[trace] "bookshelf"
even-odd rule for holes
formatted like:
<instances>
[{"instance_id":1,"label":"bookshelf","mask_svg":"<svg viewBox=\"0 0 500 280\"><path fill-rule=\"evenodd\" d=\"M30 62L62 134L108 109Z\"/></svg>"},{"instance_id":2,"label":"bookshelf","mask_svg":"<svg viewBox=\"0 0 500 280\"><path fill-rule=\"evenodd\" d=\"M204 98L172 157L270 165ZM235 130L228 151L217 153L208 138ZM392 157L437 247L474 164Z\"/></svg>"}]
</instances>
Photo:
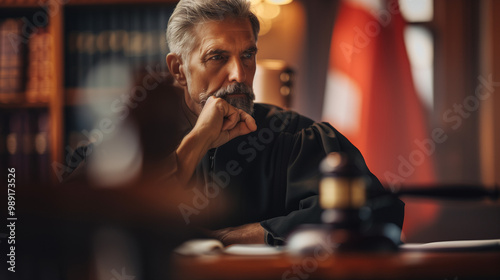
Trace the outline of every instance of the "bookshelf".
<instances>
[{"instance_id":1,"label":"bookshelf","mask_svg":"<svg viewBox=\"0 0 500 280\"><path fill-rule=\"evenodd\" d=\"M71 148L72 131L83 127L73 127L73 111L86 110L90 102L103 96L113 96L127 89L123 85L123 80L103 79L89 79L99 62L117 59L129 66L132 72L145 65L164 62L165 48L149 42L165 36L163 32L171 12L177 1L173 0L73 0L67 1L45 0L0 0L0 24L17 19L20 30L17 34L22 40L17 45L22 49L18 57L14 73L0 72L0 145L0 161L2 169L16 163L19 167L31 165L22 175L32 177L31 170L43 170L50 178L41 179L35 176L25 182L37 182L47 180L55 184L59 179L52 165L64 166L67 153ZM44 154L35 159L37 155L15 157L12 153L12 133L18 133L17 150L25 149L24 144L36 147L42 133L46 136ZM130 48L113 49L109 36L116 36L118 30L127 37ZM0 71L6 69L7 44L1 46ZM90 43L97 49L91 52L82 51L82 46ZM26 119L26 124L16 128L17 118ZM8 84L14 81L18 86L2 87L1 81ZM23 141L19 139L32 137L32 141ZM98 49L104 43L108 50ZM90 129L91 121L87 121L86 129ZM144 44L152 48L144 50ZM8 30L6 34L16 34ZM10 38L4 34L1 38ZM135 50L142 47L142 51Z\"/></svg>"}]
</instances>

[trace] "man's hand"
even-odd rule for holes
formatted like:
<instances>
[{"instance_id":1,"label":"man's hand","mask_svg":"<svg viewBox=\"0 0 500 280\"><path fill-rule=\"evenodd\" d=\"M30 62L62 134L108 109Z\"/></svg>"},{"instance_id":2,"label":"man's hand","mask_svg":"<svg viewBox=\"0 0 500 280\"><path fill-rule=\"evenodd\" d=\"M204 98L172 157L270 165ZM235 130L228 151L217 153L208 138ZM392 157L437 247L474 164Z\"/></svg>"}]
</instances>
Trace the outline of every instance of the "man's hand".
<instances>
[{"instance_id":1,"label":"man's hand","mask_svg":"<svg viewBox=\"0 0 500 280\"><path fill-rule=\"evenodd\" d=\"M224 144L236 137L247 134L257 129L255 121L249 114L232 106L223 99L219 98L209 97L205 104L201 113L193 130L206 140L209 144L209 148L215 148Z\"/></svg>"},{"instance_id":2,"label":"man's hand","mask_svg":"<svg viewBox=\"0 0 500 280\"><path fill-rule=\"evenodd\" d=\"M265 244L265 231L263 227L258 223L251 223L253 224L248 224L237 227L226 228L218 230L212 231L210 233L211 236L219 240L226 246L234 244Z\"/></svg>"},{"instance_id":3,"label":"man's hand","mask_svg":"<svg viewBox=\"0 0 500 280\"><path fill-rule=\"evenodd\" d=\"M177 157L177 167L176 176L180 183L185 184L190 180L195 169L203 157L211 148L215 148L224 144L236 137L247 134L257 129L255 121L250 115L243 111L232 106L224 100L220 98L209 97L197 121L195 126L189 134L185 136L176 151Z\"/></svg>"}]
</instances>

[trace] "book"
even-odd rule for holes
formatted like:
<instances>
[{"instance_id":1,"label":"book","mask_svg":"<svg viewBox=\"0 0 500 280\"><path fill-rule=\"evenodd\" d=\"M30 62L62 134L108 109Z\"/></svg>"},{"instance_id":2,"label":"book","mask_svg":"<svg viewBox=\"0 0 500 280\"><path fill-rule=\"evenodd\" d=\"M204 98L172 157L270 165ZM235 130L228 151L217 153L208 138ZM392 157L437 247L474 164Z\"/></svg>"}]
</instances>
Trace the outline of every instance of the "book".
<instances>
[{"instance_id":1,"label":"book","mask_svg":"<svg viewBox=\"0 0 500 280\"><path fill-rule=\"evenodd\" d=\"M7 162L8 156L6 142L8 131L8 120L9 116L8 112L0 111L0 166L1 170L6 170L7 167L8 169L8 160Z\"/></svg>"},{"instance_id":2,"label":"book","mask_svg":"<svg viewBox=\"0 0 500 280\"><path fill-rule=\"evenodd\" d=\"M20 18L8 18L0 22L0 93L20 93L24 92L25 72L25 65L26 45L22 36L22 29L23 23Z\"/></svg>"},{"instance_id":3,"label":"book","mask_svg":"<svg viewBox=\"0 0 500 280\"><path fill-rule=\"evenodd\" d=\"M23 123L25 119L26 113L24 110L20 110L14 112L9 115L8 123L8 127L6 137L7 161L7 167L16 169L16 178L19 177L19 180L16 179L16 182L20 181L22 183L25 178L24 176L26 175L23 168L23 155L22 151L23 127Z\"/></svg>"},{"instance_id":4,"label":"book","mask_svg":"<svg viewBox=\"0 0 500 280\"><path fill-rule=\"evenodd\" d=\"M65 54L65 88L74 88L77 86L78 72L78 58L79 50L77 44L80 33L78 27L80 23L77 16L68 12L68 20L66 21L64 26L65 28L64 32L65 34L65 46L64 50Z\"/></svg>"},{"instance_id":5,"label":"book","mask_svg":"<svg viewBox=\"0 0 500 280\"><path fill-rule=\"evenodd\" d=\"M50 123L49 114L46 109L43 109L33 113L35 117L32 124L34 128L34 133L33 138L34 146L33 159L35 168L33 176L35 182L49 183L50 179L50 134Z\"/></svg>"},{"instance_id":6,"label":"book","mask_svg":"<svg viewBox=\"0 0 500 280\"><path fill-rule=\"evenodd\" d=\"M187 256L193 256L212 255L223 254L247 256L266 256L283 254L285 251L285 247L275 247L263 244L236 244L225 247L222 242L216 239L194 239L185 242L179 246L174 251L174 253Z\"/></svg>"},{"instance_id":7,"label":"book","mask_svg":"<svg viewBox=\"0 0 500 280\"><path fill-rule=\"evenodd\" d=\"M39 28L36 32L32 34L28 44L29 53L28 55L29 59L27 80L26 89L26 100L29 102L48 102L49 100L50 94L54 89L51 82L53 78L52 72L53 74L52 42L49 34L46 28Z\"/></svg>"}]
</instances>

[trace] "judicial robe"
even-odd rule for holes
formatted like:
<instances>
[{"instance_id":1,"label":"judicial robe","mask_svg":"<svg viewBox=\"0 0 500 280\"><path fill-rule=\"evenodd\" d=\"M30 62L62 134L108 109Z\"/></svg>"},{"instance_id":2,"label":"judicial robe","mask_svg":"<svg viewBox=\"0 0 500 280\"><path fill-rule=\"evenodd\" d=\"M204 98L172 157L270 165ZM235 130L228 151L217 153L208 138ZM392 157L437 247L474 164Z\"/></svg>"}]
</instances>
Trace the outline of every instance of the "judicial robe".
<instances>
[{"instance_id":1,"label":"judicial robe","mask_svg":"<svg viewBox=\"0 0 500 280\"><path fill-rule=\"evenodd\" d=\"M346 153L357 161L369 179L367 189L368 198L372 199L383 194L384 188L377 178L370 172L357 148L328 123L316 122L295 112L286 110L270 105L257 103L254 107L254 116L258 129L254 132L238 137L219 147L211 150L206 154L196 169L195 176L202 193L208 198L215 198L206 210L215 213L211 218L211 225L216 228L259 222L266 231L266 242L272 245L281 244L292 231L302 224L320 223L321 207L320 209L318 192L321 175L319 168L320 162L331 152L341 152ZM373 210L372 215L374 221L378 223L393 223L402 228L404 213L404 204L395 198L391 202ZM221 215L216 209L222 207L216 200L216 196L224 196L231 206Z\"/></svg>"}]
</instances>

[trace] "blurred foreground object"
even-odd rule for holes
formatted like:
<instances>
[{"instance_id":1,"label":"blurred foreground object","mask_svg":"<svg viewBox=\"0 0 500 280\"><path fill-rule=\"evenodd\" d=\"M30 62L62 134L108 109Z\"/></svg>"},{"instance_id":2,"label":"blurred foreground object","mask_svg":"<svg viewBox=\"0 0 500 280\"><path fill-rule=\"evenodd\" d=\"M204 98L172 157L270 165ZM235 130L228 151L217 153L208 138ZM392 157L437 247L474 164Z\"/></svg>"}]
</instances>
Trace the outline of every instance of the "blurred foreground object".
<instances>
[{"instance_id":1,"label":"blurred foreground object","mask_svg":"<svg viewBox=\"0 0 500 280\"><path fill-rule=\"evenodd\" d=\"M16 226L16 268L15 279L118 279L117 275L133 276L137 279L170 279L170 252L179 244L187 239L195 237L194 231L187 226L178 210L178 204L193 198L174 182L164 182L160 185L145 181L140 185L125 185L114 189L94 187L74 181L71 185L60 185L56 187L26 186L19 186L17 196L19 206L17 210L18 220Z\"/></svg>"},{"instance_id":2,"label":"blurred foreground object","mask_svg":"<svg viewBox=\"0 0 500 280\"><path fill-rule=\"evenodd\" d=\"M366 193L367 177L353 159L342 153L331 153L322 161L320 168L323 175L320 185L320 203L323 210L322 217L323 225L318 226L314 225L305 226L299 229L289 237L288 246L292 253L309 254L321 251L326 253L360 251L396 251L401 231L398 227L392 224L374 224L371 220L371 209L366 207L367 197Z\"/></svg>"}]
</instances>

